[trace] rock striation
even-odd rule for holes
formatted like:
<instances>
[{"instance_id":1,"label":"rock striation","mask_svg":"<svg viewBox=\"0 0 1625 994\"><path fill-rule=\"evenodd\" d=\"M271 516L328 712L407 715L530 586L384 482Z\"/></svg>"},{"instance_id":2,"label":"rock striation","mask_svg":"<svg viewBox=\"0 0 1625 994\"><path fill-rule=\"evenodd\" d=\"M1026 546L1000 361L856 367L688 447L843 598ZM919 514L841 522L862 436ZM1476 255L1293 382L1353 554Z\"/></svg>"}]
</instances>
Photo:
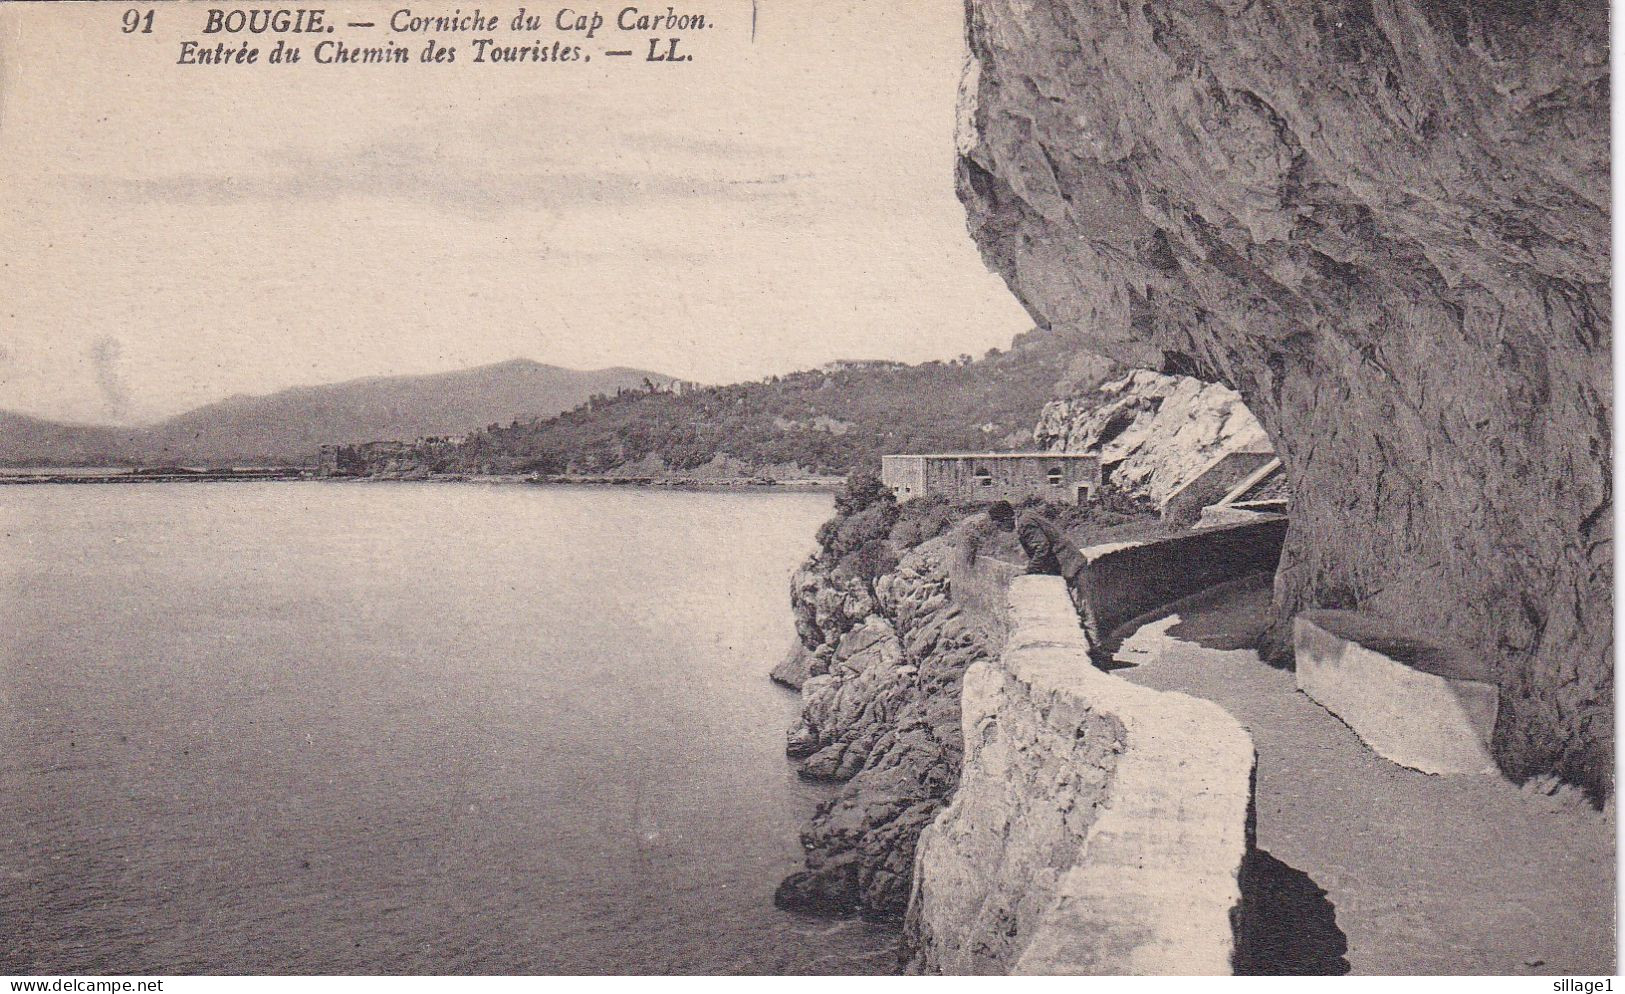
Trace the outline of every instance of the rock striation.
<instances>
[{"instance_id":1,"label":"rock striation","mask_svg":"<svg viewBox=\"0 0 1625 994\"><path fill-rule=\"evenodd\" d=\"M1284 649L1291 617L1304 608L1358 609L1431 633L1490 659L1502 703L1494 740L1497 761L1516 778L1552 772L1602 798L1613 791L1610 206L1608 6L1600 0L1547 4L1453 0L1178 0L1144 5L1102 0L970 0L957 184L982 254L1041 325L1083 337L1091 348L1127 364L1196 376L1237 390L1273 442L1290 481L1293 519L1275 586L1277 649Z\"/></svg>"},{"instance_id":2,"label":"rock striation","mask_svg":"<svg viewBox=\"0 0 1625 994\"><path fill-rule=\"evenodd\" d=\"M1109 481L1117 491L1161 506L1170 495L1200 475L1214 461L1227 453L1249 451L1270 452L1270 439L1234 390L1186 376L1165 375L1149 370L1134 370L1075 397L1053 401L1045 406L1034 429L1034 442L1047 451L1098 453Z\"/></svg>"}]
</instances>

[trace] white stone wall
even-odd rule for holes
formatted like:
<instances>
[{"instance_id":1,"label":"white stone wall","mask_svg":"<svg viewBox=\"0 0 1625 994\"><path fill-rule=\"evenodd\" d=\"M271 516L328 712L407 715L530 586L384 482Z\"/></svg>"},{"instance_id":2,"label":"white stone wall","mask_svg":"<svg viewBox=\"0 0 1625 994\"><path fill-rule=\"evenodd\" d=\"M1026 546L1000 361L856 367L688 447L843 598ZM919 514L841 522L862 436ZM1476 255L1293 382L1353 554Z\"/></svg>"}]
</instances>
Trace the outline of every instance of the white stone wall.
<instances>
[{"instance_id":1,"label":"white stone wall","mask_svg":"<svg viewBox=\"0 0 1625 994\"><path fill-rule=\"evenodd\" d=\"M1247 823L1254 755L1251 739L1234 719L1212 702L1137 686L1097 669L1061 579L1022 575L1010 589L1011 638L999 662L976 663L964 675L963 704L965 752L961 783L952 803L922 835L916 854L915 889L908 927L918 971L957 974L1228 974L1233 950L1232 913L1240 901L1239 872L1248 843Z\"/></svg>"},{"instance_id":2,"label":"white stone wall","mask_svg":"<svg viewBox=\"0 0 1625 994\"><path fill-rule=\"evenodd\" d=\"M1498 691L1493 683L1425 671L1339 632L1321 616L1337 616L1345 612L1309 612L1294 620L1296 679L1300 690L1340 719L1373 751L1398 765L1430 774L1478 774L1498 772L1490 749L1498 708Z\"/></svg>"}]
</instances>

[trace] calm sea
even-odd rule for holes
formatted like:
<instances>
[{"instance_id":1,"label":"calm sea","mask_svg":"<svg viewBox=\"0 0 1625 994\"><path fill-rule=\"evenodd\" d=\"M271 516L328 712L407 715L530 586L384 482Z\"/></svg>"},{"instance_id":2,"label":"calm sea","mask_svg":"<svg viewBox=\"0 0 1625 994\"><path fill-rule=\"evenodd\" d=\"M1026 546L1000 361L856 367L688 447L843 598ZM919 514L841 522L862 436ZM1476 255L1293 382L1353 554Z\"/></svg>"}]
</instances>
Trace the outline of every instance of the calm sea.
<instances>
[{"instance_id":1,"label":"calm sea","mask_svg":"<svg viewBox=\"0 0 1625 994\"><path fill-rule=\"evenodd\" d=\"M0 487L0 973L193 973L884 972L893 969L892 933L859 923L801 918L772 908L773 885L798 865L797 827L824 793L796 779L782 749L795 698L765 678L791 635L786 579L831 508L828 497L438 484L222 483L218 484Z\"/></svg>"}]
</instances>

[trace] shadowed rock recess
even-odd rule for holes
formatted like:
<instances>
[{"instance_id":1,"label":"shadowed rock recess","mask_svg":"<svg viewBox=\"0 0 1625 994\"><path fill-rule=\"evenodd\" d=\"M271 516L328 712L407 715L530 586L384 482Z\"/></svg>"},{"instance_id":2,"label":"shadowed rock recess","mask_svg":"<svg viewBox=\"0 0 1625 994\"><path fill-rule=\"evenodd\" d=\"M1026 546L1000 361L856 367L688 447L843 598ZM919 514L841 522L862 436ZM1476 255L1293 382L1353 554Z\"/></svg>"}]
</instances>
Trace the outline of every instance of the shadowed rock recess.
<instances>
[{"instance_id":1,"label":"shadowed rock recess","mask_svg":"<svg viewBox=\"0 0 1625 994\"><path fill-rule=\"evenodd\" d=\"M1612 794L1611 553L1608 36L1606 4L1407 0L1167 2L970 0L957 185L985 258L1040 323L1080 335L1094 349L1126 363L1193 375L1236 388L1271 437L1292 483L1292 525L1275 584L1275 651L1284 653L1291 615L1306 607L1360 609L1428 631L1491 659L1503 701L1494 743L1497 761L1516 778L1552 771L1602 797Z\"/></svg>"}]
</instances>

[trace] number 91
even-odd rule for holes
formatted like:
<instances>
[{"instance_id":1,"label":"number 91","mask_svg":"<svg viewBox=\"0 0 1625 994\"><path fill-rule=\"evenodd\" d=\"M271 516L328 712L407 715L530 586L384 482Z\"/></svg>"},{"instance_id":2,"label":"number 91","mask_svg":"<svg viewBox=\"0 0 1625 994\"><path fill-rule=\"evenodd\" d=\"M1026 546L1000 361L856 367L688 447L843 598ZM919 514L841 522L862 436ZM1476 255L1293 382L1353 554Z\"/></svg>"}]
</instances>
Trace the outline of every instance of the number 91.
<instances>
[{"instance_id":1,"label":"number 91","mask_svg":"<svg viewBox=\"0 0 1625 994\"><path fill-rule=\"evenodd\" d=\"M152 33L155 11L151 10L143 12L133 8L125 11L122 17L123 33L129 34L138 31L142 33Z\"/></svg>"}]
</instances>

